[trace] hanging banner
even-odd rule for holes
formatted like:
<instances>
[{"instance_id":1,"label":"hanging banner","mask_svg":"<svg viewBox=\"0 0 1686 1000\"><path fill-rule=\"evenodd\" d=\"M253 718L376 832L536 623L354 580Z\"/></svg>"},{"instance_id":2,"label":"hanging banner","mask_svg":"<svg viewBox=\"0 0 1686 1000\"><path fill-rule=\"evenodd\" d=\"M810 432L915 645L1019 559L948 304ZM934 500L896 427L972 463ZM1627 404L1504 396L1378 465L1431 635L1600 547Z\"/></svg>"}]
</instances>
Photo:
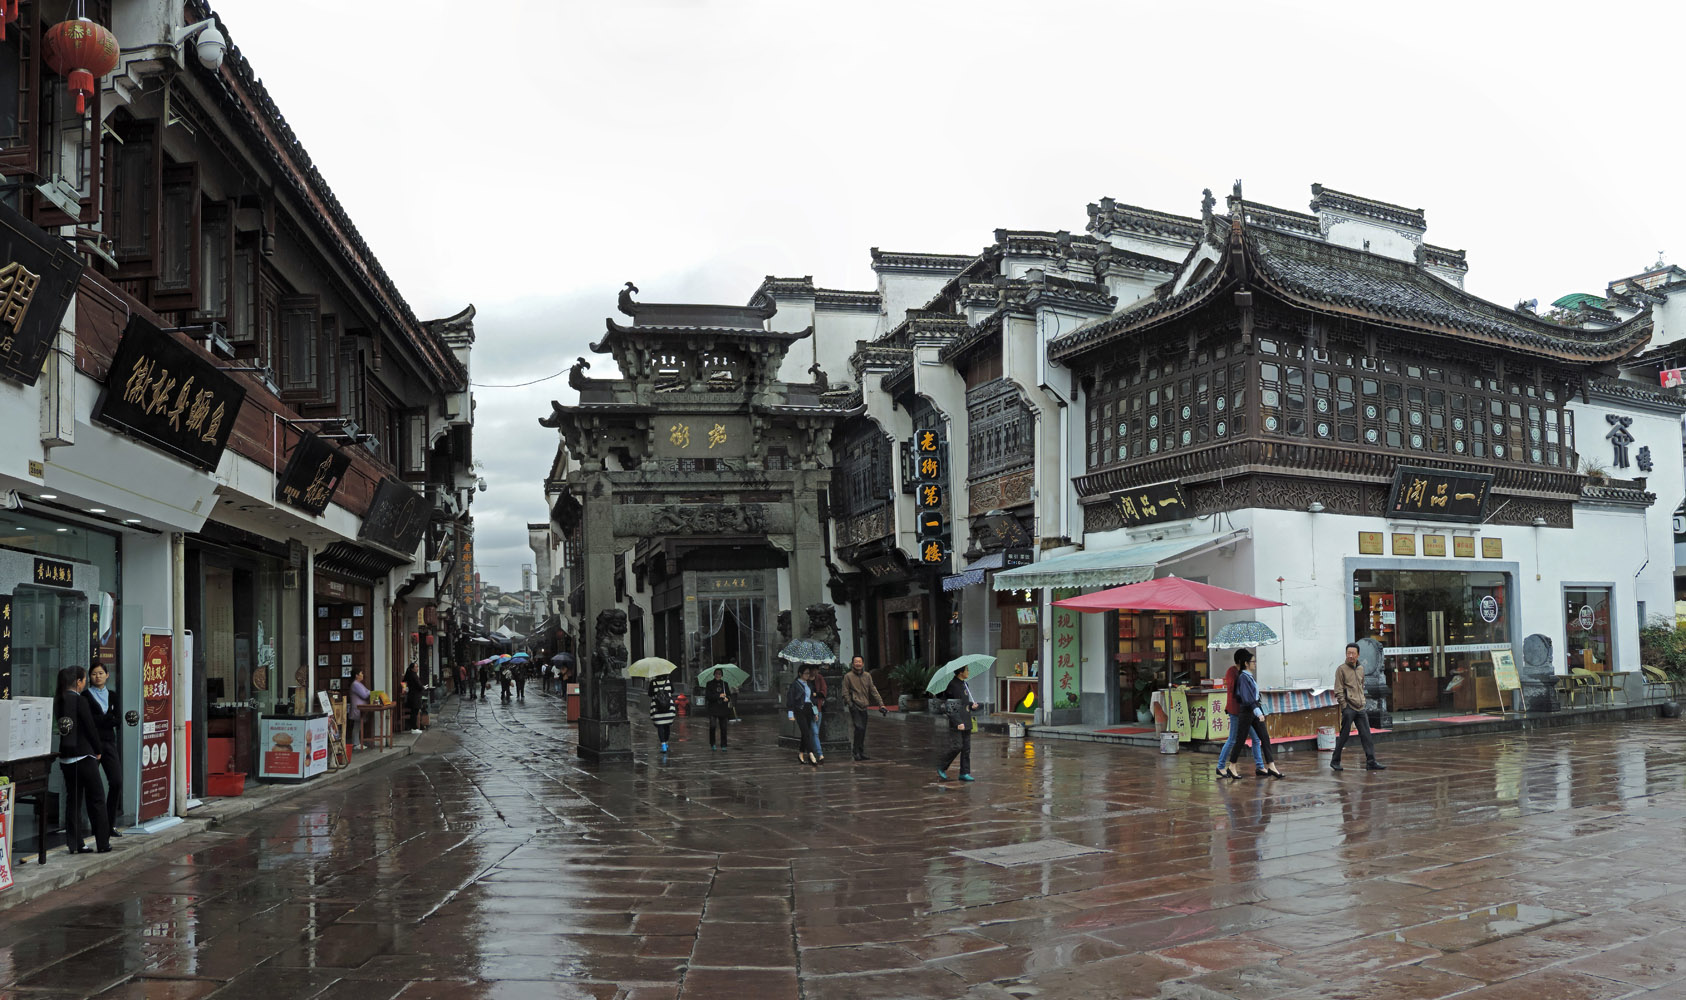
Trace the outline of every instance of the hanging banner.
<instances>
[{"instance_id":1,"label":"hanging banner","mask_svg":"<svg viewBox=\"0 0 1686 1000\"><path fill-rule=\"evenodd\" d=\"M1051 631L1053 668L1050 674L1047 707L1053 710L1080 708L1080 666L1081 660L1080 613L1072 608L1051 607L1053 614L1053 626ZM1054 601L1078 595L1077 589L1061 589L1054 592Z\"/></svg>"},{"instance_id":2,"label":"hanging banner","mask_svg":"<svg viewBox=\"0 0 1686 1000\"><path fill-rule=\"evenodd\" d=\"M1190 717L1186 688L1174 687L1166 692L1166 708L1168 719L1165 730L1179 734L1179 742L1189 742L1192 738L1192 721Z\"/></svg>"},{"instance_id":3,"label":"hanging banner","mask_svg":"<svg viewBox=\"0 0 1686 1000\"><path fill-rule=\"evenodd\" d=\"M139 798L138 821L143 822L166 814L169 808L171 784L169 760L173 718L173 635L167 631L145 630L142 635L143 707L139 761Z\"/></svg>"},{"instance_id":4,"label":"hanging banner","mask_svg":"<svg viewBox=\"0 0 1686 1000\"><path fill-rule=\"evenodd\" d=\"M15 800L15 786L8 784L0 784L0 891L10 887L14 884L12 869L12 852L11 847L14 804Z\"/></svg>"},{"instance_id":5,"label":"hanging banner","mask_svg":"<svg viewBox=\"0 0 1686 1000\"><path fill-rule=\"evenodd\" d=\"M12 599L11 595L0 595L0 700L10 699L12 695Z\"/></svg>"}]
</instances>

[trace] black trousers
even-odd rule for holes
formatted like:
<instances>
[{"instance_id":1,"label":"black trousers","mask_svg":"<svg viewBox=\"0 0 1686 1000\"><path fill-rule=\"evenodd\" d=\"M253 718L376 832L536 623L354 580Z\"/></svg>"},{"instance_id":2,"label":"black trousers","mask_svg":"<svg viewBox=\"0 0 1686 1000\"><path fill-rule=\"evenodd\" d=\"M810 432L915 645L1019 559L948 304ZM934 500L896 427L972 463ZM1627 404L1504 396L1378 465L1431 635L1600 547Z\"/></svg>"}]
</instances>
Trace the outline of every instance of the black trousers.
<instances>
[{"instance_id":1,"label":"black trousers","mask_svg":"<svg viewBox=\"0 0 1686 1000\"><path fill-rule=\"evenodd\" d=\"M122 791L123 787L121 759L115 747L107 746L102 753L99 764L105 778L106 794L105 800L108 829L115 828L122 811Z\"/></svg>"},{"instance_id":2,"label":"black trousers","mask_svg":"<svg viewBox=\"0 0 1686 1000\"><path fill-rule=\"evenodd\" d=\"M524 700L524 695L526 683L526 678L523 676L518 676L515 681L517 697Z\"/></svg>"},{"instance_id":3,"label":"black trousers","mask_svg":"<svg viewBox=\"0 0 1686 1000\"><path fill-rule=\"evenodd\" d=\"M665 743L669 741L671 727L671 723L656 723L655 726L659 741Z\"/></svg>"},{"instance_id":4,"label":"black trousers","mask_svg":"<svg viewBox=\"0 0 1686 1000\"><path fill-rule=\"evenodd\" d=\"M868 717L868 713L866 709L851 705L849 711L853 733L853 755L858 758L864 755L864 746Z\"/></svg>"},{"instance_id":5,"label":"black trousers","mask_svg":"<svg viewBox=\"0 0 1686 1000\"><path fill-rule=\"evenodd\" d=\"M102 851L110 848L110 827L106 813L104 791L100 777L100 762L91 757L86 757L74 763L61 763L61 770L65 786L65 825L67 846L80 850L84 845L80 821L84 808L91 825L96 847Z\"/></svg>"},{"instance_id":6,"label":"black trousers","mask_svg":"<svg viewBox=\"0 0 1686 1000\"><path fill-rule=\"evenodd\" d=\"M1343 706L1340 730L1334 751L1331 757L1331 764L1338 764L1355 722L1359 738L1367 762L1371 763L1376 762L1373 743L1366 710L1354 709Z\"/></svg>"},{"instance_id":7,"label":"black trousers","mask_svg":"<svg viewBox=\"0 0 1686 1000\"><path fill-rule=\"evenodd\" d=\"M950 727L948 749L939 766L939 770L946 770L953 761L958 757L960 761L960 774L971 774L970 750L972 734L970 728L960 729Z\"/></svg>"},{"instance_id":8,"label":"black trousers","mask_svg":"<svg viewBox=\"0 0 1686 1000\"><path fill-rule=\"evenodd\" d=\"M1274 763L1274 754L1264 719L1249 714L1247 718L1248 724L1247 728L1237 734L1231 753L1229 763L1233 764L1239 761L1249 733L1262 751L1266 765Z\"/></svg>"},{"instance_id":9,"label":"black trousers","mask_svg":"<svg viewBox=\"0 0 1686 1000\"><path fill-rule=\"evenodd\" d=\"M718 745L727 747L729 734L729 717L709 713L709 738L711 747L715 745L718 730Z\"/></svg>"}]
</instances>

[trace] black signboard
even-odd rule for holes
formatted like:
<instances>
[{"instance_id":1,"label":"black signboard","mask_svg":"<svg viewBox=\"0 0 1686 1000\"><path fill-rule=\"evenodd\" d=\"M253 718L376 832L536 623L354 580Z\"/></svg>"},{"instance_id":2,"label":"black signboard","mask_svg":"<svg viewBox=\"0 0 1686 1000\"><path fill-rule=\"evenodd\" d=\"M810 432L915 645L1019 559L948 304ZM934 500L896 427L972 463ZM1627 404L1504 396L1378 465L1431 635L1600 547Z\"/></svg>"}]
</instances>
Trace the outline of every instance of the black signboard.
<instances>
[{"instance_id":1,"label":"black signboard","mask_svg":"<svg viewBox=\"0 0 1686 1000\"><path fill-rule=\"evenodd\" d=\"M37 585L64 588L74 588L74 563L41 558L34 558L33 564L32 582Z\"/></svg>"},{"instance_id":2,"label":"black signboard","mask_svg":"<svg viewBox=\"0 0 1686 1000\"><path fill-rule=\"evenodd\" d=\"M427 501L422 495L398 480L388 479L382 481L363 521L359 536L360 541L375 545L397 556L408 558L412 556L428 523Z\"/></svg>"},{"instance_id":3,"label":"black signboard","mask_svg":"<svg viewBox=\"0 0 1686 1000\"><path fill-rule=\"evenodd\" d=\"M939 537L943 534L945 525L943 514L933 511L922 511L919 515L919 535L924 538Z\"/></svg>"},{"instance_id":4,"label":"black signboard","mask_svg":"<svg viewBox=\"0 0 1686 1000\"><path fill-rule=\"evenodd\" d=\"M868 559L862 563L863 568L873 579L882 580L900 578L903 574L902 569L893 558L886 556L881 556Z\"/></svg>"},{"instance_id":5,"label":"black signboard","mask_svg":"<svg viewBox=\"0 0 1686 1000\"><path fill-rule=\"evenodd\" d=\"M324 511L350 464L350 457L336 449L314 433L305 433L295 447L277 483L275 499L315 516Z\"/></svg>"},{"instance_id":6,"label":"black signboard","mask_svg":"<svg viewBox=\"0 0 1686 1000\"><path fill-rule=\"evenodd\" d=\"M1112 496L1119 509L1125 527L1132 527L1179 519L1193 516L1178 481L1168 481L1115 492Z\"/></svg>"},{"instance_id":7,"label":"black signboard","mask_svg":"<svg viewBox=\"0 0 1686 1000\"><path fill-rule=\"evenodd\" d=\"M164 333L138 314L132 314L106 376L105 388L93 417L130 433L207 471L216 469L245 397L245 389L206 358Z\"/></svg>"},{"instance_id":8,"label":"black signboard","mask_svg":"<svg viewBox=\"0 0 1686 1000\"><path fill-rule=\"evenodd\" d=\"M1029 548L1011 548L1004 551L1003 568L1008 569L1031 564L1033 560L1033 551Z\"/></svg>"},{"instance_id":9,"label":"black signboard","mask_svg":"<svg viewBox=\"0 0 1686 1000\"><path fill-rule=\"evenodd\" d=\"M991 514L984 516L979 541L980 545L987 551L1003 548L1023 548L1032 545L1032 539L1016 515L1008 514Z\"/></svg>"},{"instance_id":10,"label":"black signboard","mask_svg":"<svg viewBox=\"0 0 1686 1000\"><path fill-rule=\"evenodd\" d=\"M0 595L0 699L11 699L12 663L12 597L8 595Z\"/></svg>"},{"instance_id":11,"label":"black signboard","mask_svg":"<svg viewBox=\"0 0 1686 1000\"><path fill-rule=\"evenodd\" d=\"M0 374L31 386L37 381L67 309L75 293L85 264L67 242L47 234L10 207L0 202Z\"/></svg>"},{"instance_id":12,"label":"black signboard","mask_svg":"<svg viewBox=\"0 0 1686 1000\"><path fill-rule=\"evenodd\" d=\"M1397 466L1389 498L1388 513L1394 516L1433 520L1477 523L1485 519L1488 500L1495 477L1491 474L1452 470L1442 470L1410 466Z\"/></svg>"},{"instance_id":13,"label":"black signboard","mask_svg":"<svg viewBox=\"0 0 1686 1000\"><path fill-rule=\"evenodd\" d=\"M922 509L940 509L943 501L943 486L933 483L919 485L916 491L917 506Z\"/></svg>"},{"instance_id":14,"label":"black signboard","mask_svg":"<svg viewBox=\"0 0 1686 1000\"><path fill-rule=\"evenodd\" d=\"M946 566L948 559L948 547L941 539L926 539L919 542L919 560L921 564L928 566Z\"/></svg>"}]
</instances>

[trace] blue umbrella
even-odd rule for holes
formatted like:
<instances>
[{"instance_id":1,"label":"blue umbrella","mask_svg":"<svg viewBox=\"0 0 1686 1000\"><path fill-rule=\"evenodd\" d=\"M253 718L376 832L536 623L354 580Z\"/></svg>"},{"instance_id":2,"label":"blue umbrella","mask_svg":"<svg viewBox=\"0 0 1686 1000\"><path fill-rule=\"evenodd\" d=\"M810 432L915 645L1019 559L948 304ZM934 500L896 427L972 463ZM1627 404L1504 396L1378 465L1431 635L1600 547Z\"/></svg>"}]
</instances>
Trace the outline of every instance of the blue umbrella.
<instances>
[{"instance_id":1,"label":"blue umbrella","mask_svg":"<svg viewBox=\"0 0 1686 1000\"><path fill-rule=\"evenodd\" d=\"M1250 620L1244 620L1229 623L1219 628L1208 642L1208 648L1217 649L1227 649L1255 647L1273 644L1282 641L1270 627L1261 622Z\"/></svg>"},{"instance_id":2,"label":"blue umbrella","mask_svg":"<svg viewBox=\"0 0 1686 1000\"><path fill-rule=\"evenodd\" d=\"M795 639L779 652L778 656L782 659L801 664L821 665L836 662L837 656L825 643L812 639Z\"/></svg>"}]
</instances>

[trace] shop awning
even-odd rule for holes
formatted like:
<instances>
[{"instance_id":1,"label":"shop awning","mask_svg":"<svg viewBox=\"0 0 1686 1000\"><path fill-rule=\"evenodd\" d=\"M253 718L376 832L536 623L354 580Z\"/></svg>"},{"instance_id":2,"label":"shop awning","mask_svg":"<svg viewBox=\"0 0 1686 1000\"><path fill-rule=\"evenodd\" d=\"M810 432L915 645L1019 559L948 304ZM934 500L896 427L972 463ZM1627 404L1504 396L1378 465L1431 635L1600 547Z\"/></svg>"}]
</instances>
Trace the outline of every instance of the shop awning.
<instances>
[{"instance_id":1,"label":"shop awning","mask_svg":"<svg viewBox=\"0 0 1686 1000\"><path fill-rule=\"evenodd\" d=\"M1104 587L1139 582L1153 578L1159 568L1251 537L1249 528L1215 534L1195 535L1138 543L1112 549L1082 551L999 572L993 578L993 588L998 591L1062 588Z\"/></svg>"},{"instance_id":2,"label":"shop awning","mask_svg":"<svg viewBox=\"0 0 1686 1000\"><path fill-rule=\"evenodd\" d=\"M985 571L1003 568L1006 555L1004 551L986 554L971 564L963 572L946 576L942 580L942 588L946 593L983 583Z\"/></svg>"}]
</instances>

